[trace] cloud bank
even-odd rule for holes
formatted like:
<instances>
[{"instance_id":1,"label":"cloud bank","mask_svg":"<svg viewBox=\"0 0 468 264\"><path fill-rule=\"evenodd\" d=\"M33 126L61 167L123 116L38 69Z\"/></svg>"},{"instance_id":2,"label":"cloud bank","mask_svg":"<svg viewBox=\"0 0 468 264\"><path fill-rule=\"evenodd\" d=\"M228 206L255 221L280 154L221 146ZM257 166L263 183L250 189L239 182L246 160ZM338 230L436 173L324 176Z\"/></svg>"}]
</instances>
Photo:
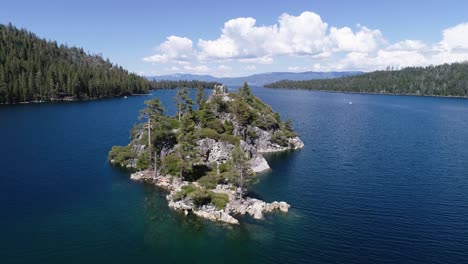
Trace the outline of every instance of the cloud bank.
<instances>
[{"instance_id":1,"label":"cloud bank","mask_svg":"<svg viewBox=\"0 0 468 264\"><path fill-rule=\"evenodd\" d=\"M426 43L420 40L402 40L396 43L388 43L379 29L372 29L358 24L355 28L329 26L318 14L308 11L298 15L282 14L275 25L258 25L253 17L240 17L225 22L218 38L210 40L199 38L195 46L192 40L184 37L170 36L156 48L156 54L142 59L146 62L150 62L159 65L166 65L166 69L176 69L180 71L192 71L198 73L207 73L211 72L224 74L233 68L230 64L249 64L241 68L252 71L257 69L256 65L274 64L279 57L285 69L297 71L306 70L363 70L367 71L381 69L391 66L398 68L410 66L422 66L468 60L468 23L463 23L444 30L441 35L442 39L436 43ZM294 64L296 60L306 61L309 66L298 66Z\"/></svg>"}]
</instances>

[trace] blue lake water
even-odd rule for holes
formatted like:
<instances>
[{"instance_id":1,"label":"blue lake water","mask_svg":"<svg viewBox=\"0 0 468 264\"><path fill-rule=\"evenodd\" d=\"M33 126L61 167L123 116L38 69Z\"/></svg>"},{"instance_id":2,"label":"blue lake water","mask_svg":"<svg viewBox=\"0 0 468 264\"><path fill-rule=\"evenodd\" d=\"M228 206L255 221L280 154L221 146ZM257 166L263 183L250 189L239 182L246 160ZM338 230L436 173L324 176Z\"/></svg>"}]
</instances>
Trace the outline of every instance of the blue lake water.
<instances>
[{"instance_id":1,"label":"blue lake water","mask_svg":"<svg viewBox=\"0 0 468 264\"><path fill-rule=\"evenodd\" d=\"M241 226L224 226L168 210L163 192L148 185L132 182L128 172L110 166L107 162L107 151L114 145L127 145L129 133L148 95L77 103L37 104L0 107L0 167L0 263L378 263L468 263L468 100L459 99L347 94L253 88L254 93L280 113L283 118L290 117L306 146L303 150L267 155L272 171L259 175L260 181L252 187L251 193L267 201L284 200L292 204L291 212L267 215L264 221L256 221L247 217L240 218ZM176 91L158 91L153 93L167 106L174 104L173 97Z\"/></svg>"}]
</instances>

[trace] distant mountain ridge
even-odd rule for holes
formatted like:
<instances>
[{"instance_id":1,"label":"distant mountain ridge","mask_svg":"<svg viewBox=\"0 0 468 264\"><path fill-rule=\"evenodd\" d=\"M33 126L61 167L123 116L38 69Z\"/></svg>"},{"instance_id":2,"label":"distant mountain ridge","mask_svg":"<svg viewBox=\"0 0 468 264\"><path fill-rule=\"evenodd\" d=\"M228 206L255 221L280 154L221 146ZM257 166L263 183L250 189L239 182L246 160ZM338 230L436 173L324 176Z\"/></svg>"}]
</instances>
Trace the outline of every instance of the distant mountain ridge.
<instances>
[{"instance_id":1,"label":"distant mountain ridge","mask_svg":"<svg viewBox=\"0 0 468 264\"><path fill-rule=\"evenodd\" d=\"M275 72L256 74L243 77L230 77L220 78L209 75L183 74L178 74L154 76L146 76L150 80L171 80L175 81L182 80L193 80L211 82L219 82L228 85L240 85L246 82L252 85L262 85L283 80L299 81L300 80L325 79L329 79L349 76L353 76L363 74L363 72L357 71L329 72L318 72L308 71L306 72Z\"/></svg>"}]
</instances>

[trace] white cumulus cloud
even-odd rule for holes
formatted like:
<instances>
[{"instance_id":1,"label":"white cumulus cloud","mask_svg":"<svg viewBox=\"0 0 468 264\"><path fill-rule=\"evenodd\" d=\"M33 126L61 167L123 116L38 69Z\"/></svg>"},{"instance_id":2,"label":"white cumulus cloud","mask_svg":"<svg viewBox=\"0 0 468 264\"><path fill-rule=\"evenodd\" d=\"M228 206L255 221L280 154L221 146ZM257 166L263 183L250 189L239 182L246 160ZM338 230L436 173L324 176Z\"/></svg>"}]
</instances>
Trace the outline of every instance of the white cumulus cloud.
<instances>
[{"instance_id":1,"label":"white cumulus cloud","mask_svg":"<svg viewBox=\"0 0 468 264\"><path fill-rule=\"evenodd\" d=\"M456 49L468 50L468 23L463 23L453 27L444 30L443 33L443 39L440 44L445 49L449 51L458 50Z\"/></svg>"},{"instance_id":2,"label":"white cumulus cloud","mask_svg":"<svg viewBox=\"0 0 468 264\"><path fill-rule=\"evenodd\" d=\"M250 17L244 18L238 18L227 21L224 25L220 37L214 40L206 40L200 39L198 42L198 47L200 51L199 58L203 60L237 59L244 60L253 60L258 59L263 63L267 57L267 62L271 61L273 56L289 54L292 55L311 55L321 53L325 51L327 43L326 37L328 25L322 21L319 15L308 11L296 16L285 14L281 15L278 20L278 24L267 26L257 26L255 19Z\"/></svg>"},{"instance_id":3,"label":"white cumulus cloud","mask_svg":"<svg viewBox=\"0 0 468 264\"><path fill-rule=\"evenodd\" d=\"M353 32L351 28L347 27L339 28L332 27L330 30L330 36L329 34L330 42L335 46L337 51L354 52L370 52L376 50L379 46L385 42L383 38L382 33L378 30L372 30L364 26L359 26L359 30L357 32Z\"/></svg>"},{"instance_id":4,"label":"white cumulus cloud","mask_svg":"<svg viewBox=\"0 0 468 264\"><path fill-rule=\"evenodd\" d=\"M359 25L355 27L343 27L329 26L317 13L306 11L298 15L282 14L274 25L257 25L256 19L251 17L239 17L225 22L221 29L219 36L213 39L207 39L199 38L195 46L192 40L184 37L170 36L158 46L156 54L142 59L147 62L165 64L172 72L178 70L182 72L200 73L237 74L239 69L245 73L258 70L255 65L264 64L271 68L275 67L283 67L291 71L318 70L322 71L333 70L362 70L367 71L383 69L389 66L396 68L412 66L424 66L468 60L468 23L462 23L446 29L441 34L441 41L434 43L428 43L415 39L402 40L394 43L388 43L381 30ZM248 66L241 66L237 63L244 63Z\"/></svg>"},{"instance_id":5,"label":"white cumulus cloud","mask_svg":"<svg viewBox=\"0 0 468 264\"><path fill-rule=\"evenodd\" d=\"M142 59L147 62L164 63L176 63L185 64L192 58L193 54L193 42L189 39L184 37L172 36L168 36L166 41L159 45L157 48L158 53L154 55L146 57Z\"/></svg>"}]
</instances>

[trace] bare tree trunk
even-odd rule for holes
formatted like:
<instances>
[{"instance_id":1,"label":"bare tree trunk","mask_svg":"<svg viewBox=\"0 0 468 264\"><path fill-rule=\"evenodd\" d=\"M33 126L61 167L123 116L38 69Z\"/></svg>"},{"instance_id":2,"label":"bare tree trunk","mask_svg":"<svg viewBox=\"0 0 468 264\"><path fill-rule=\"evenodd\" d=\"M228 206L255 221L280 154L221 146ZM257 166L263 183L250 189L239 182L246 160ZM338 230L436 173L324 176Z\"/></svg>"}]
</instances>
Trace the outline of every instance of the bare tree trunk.
<instances>
[{"instance_id":1,"label":"bare tree trunk","mask_svg":"<svg viewBox=\"0 0 468 264\"><path fill-rule=\"evenodd\" d=\"M240 176L240 200L242 204L243 198L243 166L241 167Z\"/></svg>"},{"instance_id":2,"label":"bare tree trunk","mask_svg":"<svg viewBox=\"0 0 468 264\"><path fill-rule=\"evenodd\" d=\"M183 180L183 176L182 161L182 155L180 152L179 154L180 164L179 162L180 172L179 176L181 183Z\"/></svg>"},{"instance_id":3,"label":"bare tree trunk","mask_svg":"<svg viewBox=\"0 0 468 264\"><path fill-rule=\"evenodd\" d=\"M178 113L178 120L180 123L181 119L181 106L179 106Z\"/></svg>"},{"instance_id":4,"label":"bare tree trunk","mask_svg":"<svg viewBox=\"0 0 468 264\"><path fill-rule=\"evenodd\" d=\"M155 150L154 157L154 178L158 177L157 176L157 153Z\"/></svg>"},{"instance_id":5,"label":"bare tree trunk","mask_svg":"<svg viewBox=\"0 0 468 264\"><path fill-rule=\"evenodd\" d=\"M151 167L151 127L150 116L148 116L148 144L149 160L149 167Z\"/></svg>"}]
</instances>

